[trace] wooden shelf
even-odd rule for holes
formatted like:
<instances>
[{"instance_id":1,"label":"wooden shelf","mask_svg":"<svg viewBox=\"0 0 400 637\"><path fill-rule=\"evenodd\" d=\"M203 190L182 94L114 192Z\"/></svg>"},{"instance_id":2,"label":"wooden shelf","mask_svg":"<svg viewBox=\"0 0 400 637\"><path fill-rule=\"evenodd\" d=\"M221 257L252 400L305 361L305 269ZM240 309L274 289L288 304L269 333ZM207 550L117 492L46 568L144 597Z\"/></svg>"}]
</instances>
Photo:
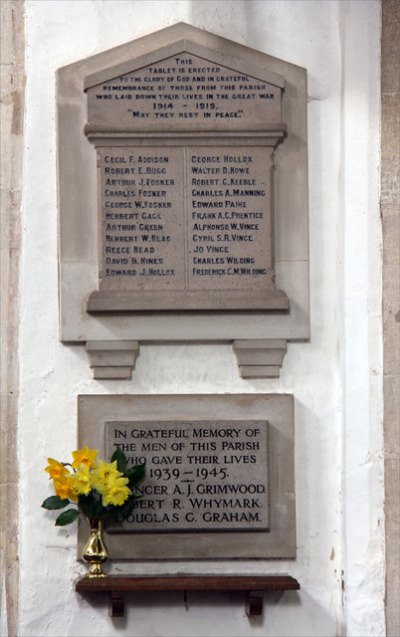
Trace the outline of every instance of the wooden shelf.
<instances>
[{"instance_id":1,"label":"wooden shelf","mask_svg":"<svg viewBox=\"0 0 400 637\"><path fill-rule=\"evenodd\" d=\"M78 580L75 587L78 594L95 593L108 593L110 597L110 616L115 617L122 617L124 613L124 600L123 593L132 592L185 591L245 591L246 612L249 617L262 615L263 605L263 594L265 590L281 591L301 589L297 580L287 575L253 576L249 575L243 576L211 575L143 576L110 575L103 578L91 578L83 577Z\"/></svg>"}]
</instances>

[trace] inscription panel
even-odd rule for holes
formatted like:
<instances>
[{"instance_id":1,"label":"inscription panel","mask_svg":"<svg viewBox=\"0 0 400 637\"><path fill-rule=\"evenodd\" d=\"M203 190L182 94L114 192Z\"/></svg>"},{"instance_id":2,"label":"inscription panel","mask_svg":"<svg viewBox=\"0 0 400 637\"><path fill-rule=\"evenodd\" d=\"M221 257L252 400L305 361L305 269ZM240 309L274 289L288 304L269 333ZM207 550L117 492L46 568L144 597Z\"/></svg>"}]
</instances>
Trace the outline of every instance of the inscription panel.
<instances>
[{"instance_id":1,"label":"inscription panel","mask_svg":"<svg viewBox=\"0 0 400 637\"><path fill-rule=\"evenodd\" d=\"M225 128L251 126L263 127L267 123L276 123L281 121L281 78L277 79L279 86L250 76L246 73L228 68L212 61L187 53L181 53L88 88L89 124L101 126L127 126L131 128L150 129L154 128L158 130L188 128L201 130L211 127Z\"/></svg>"},{"instance_id":2,"label":"inscription panel","mask_svg":"<svg viewBox=\"0 0 400 637\"><path fill-rule=\"evenodd\" d=\"M196 293L205 290L254 290L257 294L261 289L273 288L272 212L272 149L263 147L181 148L165 146L152 148L114 147L98 148L98 168L100 173L101 259L100 285L102 289L179 291Z\"/></svg>"},{"instance_id":3,"label":"inscription panel","mask_svg":"<svg viewBox=\"0 0 400 637\"><path fill-rule=\"evenodd\" d=\"M118 527L110 528L109 532L118 532L214 531L236 531L240 530L265 531L269 529L269 487L268 470L267 421L246 420L241 422L222 420L223 421L128 422L124 421L108 422L105 426L105 447L108 458L119 447L127 455L129 466L146 461L146 479L136 493L141 496L136 502L135 508L128 520Z\"/></svg>"},{"instance_id":4,"label":"inscription panel","mask_svg":"<svg viewBox=\"0 0 400 637\"><path fill-rule=\"evenodd\" d=\"M271 175L271 149L250 147L238 148L227 148L188 149L188 172L190 176L188 223L189 263L189 289L259 289L271 284L272 274L271 216L272 208Z\"/></svg>"},{"instance_id":5,"label":"inscription panel","mask_svg":"<svg viewBox=\"0 0 400 637\"><path fill-rule=\"evenodd\" d=\"M98 168L100 172L100 209L102 233L101 259L102 263L101 284L103 288L127 288L135 290L184 289L184 252L178 248L183 247L184 227L183 187L183 157L181 149L169 147L141 148L98 148Z\"/></svg>"},{"instance_id":6,"label":"inscription panel","mask_svg":"<svg viewBox=\"0 0 400 637\"><path fill-rule=\"evenodd\" d=\"M175 53L159 50L151 60L133 59L130 64L86 79L85 86L88 96L88 122L85 131L98 153L101 216L99 286L88 298L88 312L195 310L289 310L286 292L276 289L273 256L273 203L272 182L273 150L284 138L286 129L281 110L284 78L258 65L248 65L237 59L231 67L218 52L210 56L201 47L191 51L186 49Z\"/></svg>"}]
</instances>

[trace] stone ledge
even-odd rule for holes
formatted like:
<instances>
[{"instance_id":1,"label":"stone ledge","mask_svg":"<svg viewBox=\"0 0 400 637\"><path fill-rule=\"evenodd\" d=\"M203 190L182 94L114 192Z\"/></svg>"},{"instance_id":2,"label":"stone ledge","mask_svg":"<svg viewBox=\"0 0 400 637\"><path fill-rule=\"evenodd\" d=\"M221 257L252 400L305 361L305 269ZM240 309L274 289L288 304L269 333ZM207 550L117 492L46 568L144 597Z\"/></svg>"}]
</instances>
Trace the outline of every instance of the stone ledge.
<instances>
[{"instance_id":1,"label":"stone ledge","mask_svg":"<svg viewBox=\"0 0 400 637\"><path fill-rule=\"evenodd\" d=\"M241 378L279 378L280 372L287 349L287 341L284 339L244 339L233 341L233 350L236 356Z\"/></svg>"},{"instance_id":2,"label":"stone ledge","mask_svg":"<svg viewBox=\"0 0 400 637\"><path fill-rule=\"evenodd\" d=\"M90 362L90 366L93 370L93 378L100 380L131 379L132 374L139 352L139 342L126 340L106 341L102 340L96 341L92 340L86 342L86 349Z\"/></svg>"}]
</instances>

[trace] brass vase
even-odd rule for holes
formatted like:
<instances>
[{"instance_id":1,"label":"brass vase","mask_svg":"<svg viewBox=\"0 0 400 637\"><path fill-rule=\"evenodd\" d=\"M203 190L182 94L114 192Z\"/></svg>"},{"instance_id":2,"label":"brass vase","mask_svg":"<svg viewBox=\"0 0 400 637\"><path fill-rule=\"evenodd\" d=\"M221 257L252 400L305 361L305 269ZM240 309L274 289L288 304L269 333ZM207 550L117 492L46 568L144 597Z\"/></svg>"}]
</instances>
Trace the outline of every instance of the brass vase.
<instances>
[{"instance_id":1,"label":"brass vase","mask_svg":"<svg viewBox=\"0 0 400 637\"><path fill-rule=\"evenodd\" d=\"M108 557L107 549L102 536L102 521L98 518L87 518L90 529L90 536L83 550L82 555L83 560L88 564L89 568L86 578L99 578L107 576L102 570L102 564L107 561Z\"/></svg>"}]
</instances>

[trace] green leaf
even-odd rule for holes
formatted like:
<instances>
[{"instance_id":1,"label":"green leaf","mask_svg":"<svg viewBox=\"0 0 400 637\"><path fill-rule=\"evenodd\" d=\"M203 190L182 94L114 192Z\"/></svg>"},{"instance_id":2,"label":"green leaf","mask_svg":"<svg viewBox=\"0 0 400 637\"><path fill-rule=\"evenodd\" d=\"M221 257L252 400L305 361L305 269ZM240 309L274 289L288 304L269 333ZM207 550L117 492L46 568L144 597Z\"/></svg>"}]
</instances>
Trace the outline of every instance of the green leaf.
<instances>
[{"instance_id":1,"label":"green leaf","mask_svg":"<svg viewBox=\"0 0 400 637\"><path fill-rule=\"evenodd\" d=\"M144 478L145 474L145 464L139 464L141 465L136 465L128 470L125 475L129 478L129 488L133 488L134 487Z\"/></svg>"},{"instance_id":2,"label":"green leaf","mask_svg":"<svg viewBox=\"0 0 400 637\"><path fill-rule=\"evenodd\" d=\"M89 494L85 495L81 494L78 497L78 502L79 508L82 512L85 515L89 518L91 517L95 517L96 513L96 503L93 489Z\"/></svg>"},{"instance_id":3,"label":"green leaf","mask_svg":"<svg viewBox=\"0 0 400 637\"><path fill-rule=\"evenodd\" d=\"M136 498L132 495L126 502L120 510L119 512L124 518L124 519L128 517L132 512L134 508Z\"/></svg>"},{"instance_id":4,"label":"green leaf","mask_svg":"<svg viewBox=\"0 0 400 637\"><path fill-rule=\"evenodd\" d=\"M61 509L68 505L70 501L67 499L62 499L58 496L50 496L44 500L41 506L41 507L46 509L48 510L52 510Z\"/></svg>"},{"instance_id":5,"label":"green leaf","mask_svg":"<svg viewBox=\"0 0 400 637\"><path fill-rule=\"evenodd\" d=\"M59 515L55 523L56 526L63 526L71 523L75 521L79 515L79 511L76 509L68 509L68 510Z\"/></svg>"},{"instance_id":6,"label":"green leaf","mask_svg":"<svg viewBox=\"0 0 400 637\"><path fill-rule=\"evenodd\" d=\"M111 460L111 462L117 461L117 468L121 473L125 473L126 471L127 463L127 459L125 455L121 449L117 448L112 455Z\"/></svg>"},{"instance_id":7,"label":"green leaf","mask_svg":"<svg viewBox=\"0 0 400 637\"><path fill-rule=\"evenodd\" d=\"M110 521L118 517L122 517L124 519L129 516L132 511L134 507L134 503L137 498L135 496L131 495L122 506L110 506L106 508L103 516L105 520Z\"/></svg>"}]
</instances>

